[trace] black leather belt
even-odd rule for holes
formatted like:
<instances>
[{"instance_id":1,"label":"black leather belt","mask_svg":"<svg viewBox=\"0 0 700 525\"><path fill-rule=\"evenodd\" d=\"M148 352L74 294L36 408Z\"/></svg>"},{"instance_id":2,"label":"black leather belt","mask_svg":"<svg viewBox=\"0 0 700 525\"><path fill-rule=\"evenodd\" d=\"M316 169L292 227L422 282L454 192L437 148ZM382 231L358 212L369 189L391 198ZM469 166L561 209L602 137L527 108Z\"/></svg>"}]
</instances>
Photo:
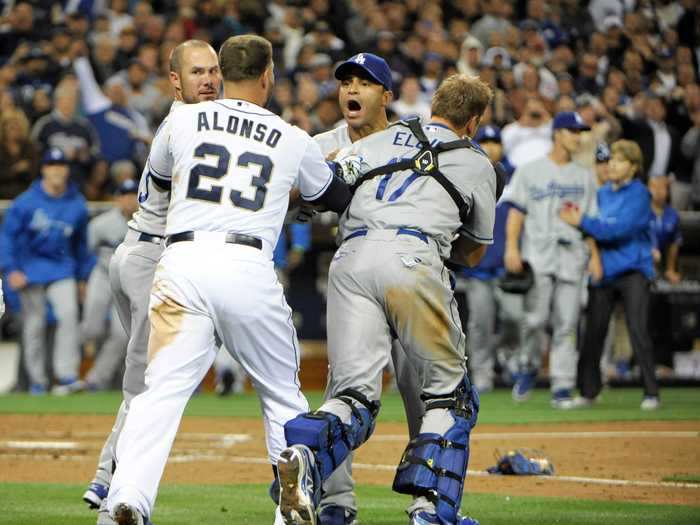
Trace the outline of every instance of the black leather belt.
<instances>
[{"instance_id":1,"label":"black leather belt","mask_svg":"<svg viewBox=\"0 0 700 525\"><path fill-rule=\"evenodd\" d=\"M236 244L248 246L258 249L262 249L262 243L261 239L252 236L230 232L226 232L224 243ZM186 241L195 241L195 232L191 231L186 231L171 235L166 238L166 247L174 243Z\"/></svg>"},{"instance_id":2,"label":"black leather belt","mask_svg":"<svg viewBox=\"0 0 700 525\"><path fill-rule=\"evenodd\" d=\"M139 232L138 238L137 240L141 242L149 242L151 243L160 245L163 241L163 237L149 234L141 232Z\"/></svg>"}]
</instances>

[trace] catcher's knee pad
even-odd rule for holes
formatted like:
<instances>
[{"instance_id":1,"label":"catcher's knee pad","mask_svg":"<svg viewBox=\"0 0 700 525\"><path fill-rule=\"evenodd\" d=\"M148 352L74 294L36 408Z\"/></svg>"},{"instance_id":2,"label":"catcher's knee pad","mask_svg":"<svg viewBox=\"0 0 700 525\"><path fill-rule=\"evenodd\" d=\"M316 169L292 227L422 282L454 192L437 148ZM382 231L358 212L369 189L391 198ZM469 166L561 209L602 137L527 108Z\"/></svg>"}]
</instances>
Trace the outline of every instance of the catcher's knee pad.
<instances>
[{"instance_id":1,"label":"catcher's knee pad","mask_svg":"<svg viewBox=\"0 0 700 525\"><path fill-rule=\"evenodd\" d=\"M393 490L400 493L426 497L435 504L436 512L442 523L452 524L457 522L469 457L469 439L471 430L475 426L479 407L478 394L466 378L451 396L424 396L427 411L435 409L448 409L454 420L454 424L443 435L436 433L421 433L409 442L400 462L393 484Z\"/></svg>"},{"instance_id":2,"label":"catcher's knee pad","mask_svg":"<svg viewBox=\"0 0 700 525\"><path fill-rule=\"evenodd\" d=\"M369 438L374 430L376 418L380 405L378 401L372 402L359 392L348 388L340 393L335 397L347 404L351 410L351 419L349 424L345 424L337 415L328 412L318 411L302 414L285 423L285 437L288 445L302 444L307 446L314 451L322 480L327 479L330 475L347 457L351 451L357 448Z\"/></svg>"}]
</instances>

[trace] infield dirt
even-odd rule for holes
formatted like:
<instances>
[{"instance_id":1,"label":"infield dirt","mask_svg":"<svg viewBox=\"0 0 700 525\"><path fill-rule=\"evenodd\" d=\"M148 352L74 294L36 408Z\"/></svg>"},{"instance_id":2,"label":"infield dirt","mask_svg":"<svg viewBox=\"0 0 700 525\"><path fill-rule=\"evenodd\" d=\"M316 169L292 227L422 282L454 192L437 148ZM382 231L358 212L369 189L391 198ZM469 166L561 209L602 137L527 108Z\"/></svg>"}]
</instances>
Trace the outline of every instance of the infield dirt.
<instances>
[{"instance_id":1,"label":"infield dirt","mask_svg":"<svg viewBox=\"0 0 700 525\"><path fill-rule=\"evenodd\" d=\"M615 423L512 425L478 425L472 437L469 471L482 471L495 463L494 450L506 451L513 448L532 448L541 450L552 460L556 470L555 478L471 475L466 484L466 492L481 492L515 496L548 496L589 499L691 505L700 506L700 486L671 486L661 483L664 476L697 475L700 463L700 422L622 422ZM56 415L2 415L0 419L0 482L88 483L93 475L99 451L113 421L111 416ZM267 462L262 422L256 419L187 417L183 422L164 476L164 483L209 484L261 483L271 482L271 469ZM358 483L391 486L394 468L403 452L407 437L404 424L380 422L373 438L356 453L354 473ZM559 477L586 478L581 480L566 480ZM648 482L640 487L633 482ZM613 480L601 484L595 480ZM614 484L624 480L634 483Z\"/></svg>"}]
</instances>

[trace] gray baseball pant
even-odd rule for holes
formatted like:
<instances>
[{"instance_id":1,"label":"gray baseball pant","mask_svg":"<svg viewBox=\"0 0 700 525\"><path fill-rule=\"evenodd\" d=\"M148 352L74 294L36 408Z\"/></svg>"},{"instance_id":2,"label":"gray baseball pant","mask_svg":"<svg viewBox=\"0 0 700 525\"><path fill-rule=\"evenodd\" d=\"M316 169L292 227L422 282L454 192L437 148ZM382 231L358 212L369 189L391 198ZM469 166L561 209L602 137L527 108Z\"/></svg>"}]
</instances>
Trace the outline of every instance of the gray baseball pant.
<instances>
[{"instance_id":1,"label":"gray baseball pant","mask_svg":"<svg viewBox=\"0 0 700 525\"><path fill-rule=\"evenodd\" d=\"M93 341L103 336L105 331L105 321L110 315L108 335L92 367L85 377L88 384L104 388L107 387L124 360L128 338L119 318L113 299L111 291L108 267L98 264L92 272L88 281L82 326L83 341Z\"/></svg>"},{"instance_id":2,"label":"gray baseball pant","mask_svg":"<svg viewBox=\"0 0 700 525\"><path fill-rule=\"evenodd\" d=\"M31 383L47 386L49 382L46 370L46 300L51 303L57 322L54 341L53 362L54 376L59 380L74 380L78 379L80 361L78 309L78 297L76 281L72 277L47 284L36 284L30 285L20 291L22 318L22 337L24 349L24 363Z\"/></svg>"},{"instance_id":3,"label":"gray baseball pant","mask_svg":"<svg viewBox=\"0 0 700 525\"><path fill-rule=\"evenodd\" d=\"M465 372L465 341L447 271L434 247L417 238L405 235L397 236L396 230L380 230L346 241L338 250L331 265L329 276L327 321L330 374L328 394L332 396L347 388L354 388L373 400L380 399L383 370L389 360L394 330L414 374L413 387L417 393L442 394L453 392L463 379ZM334 504L354 508L351 483L343 493L324 499L324 504ZM347 406L331 398L321 408L337 415L345 422L349 417ZM422 416L420 426L411 431L431 432ZM452 423L448 413L444 415L450 422L442 421L438 426ZM397 375L407 369L401 364L397 367ZM406 383L399 378L399 388ZM351 479L348 473L343 479Z\"/></svg>"},{"instance_id":4,"label":"gray baseball pant","mask_svg":"<svg viewBox=\"0 0 700 525\"><path fill-rule=\"evenodd\" d=\"M346 241L338 250L331 264L328 287L328 355L330 366L328 395L332 396L347 388L355 388L372 400L378 400L381 394L382 374L391 353L393 335L397 336L403 351L394 351L394 356L404 355L395 365L399 385L407 407L409 427L412 436L420 432L424 407L419 397L422 392L440 394L453 392L465 374L464 339L447 271L435 248L414 237L396 234L395 230L369 231L367 235ZM340 486L345 482L344 490L324 499L323 505L333 504L355 508L349 469L327 480ZM339 404L332 400L327 402L327 409L345 419L347 415Z\"/></svg>"},{"instance_id":5,"label":"gray baseball pant","mask_svg":"<svg viewBox=\"0 0 700 525\"><path fill-rule=\"evenodd\" d=\"M494 372L495 354L499 344L517 345L519 340L520 322L522 318L522 301L521 297L503 292L498 286L496 280L482 280L474 278L468 278L466 284L466 294L469 311L468 330L469 352L470 359L469 366L474 384L479 390L489 390L493 388L494 380ZM496 321L500 321L500 330L496 333Z\"/></svg>"},{"instance_id":6,"label":"gray baseball pant","mask_svg":"<svg viewBox=\"0 0 700 525\"><path fill-rule=\"evenodd\" d=\"M393 340L391 350L391 358L394 368L398 389L404 405L409 433L409 439L414 438L420 431L421 420L425 412L425 406L420 397L420 380L416 371L398 340ZM323 484L323 495L320 506L321 509L328 506L335 505L357 511L357 505L354 492L355 481L352 477L352 464L354 453L351 453L347 459L339 466ZM329 372L327 388L325 394L325 401L331 398L330 391L332 380Z\"/></svg>"},{"instance_id":7,"label":"gray baseball pant","mask_svg":"<svg viewBox=\"0 0 700 525\"><path fill-rule=\"evenodd\" d=\"M525 368L533 371L539 369L543 352L542 335L550 317L553 330L549 363L549 373L552 392L562 389L574 389L576 382L577 360L576 339L581 303L581 280L574 282L562 280L553 275L535 273L535 283L525 296L524 303L525 314L522 324L522 343L520 361Z\"/></svg>"},{"instance_id":8,"label":"gray baseball pant","mask_svg":"<svg viewBox=\"0 0 700 525\"><path fill-rule=\"evenodd\" d=\"M111 483L114 450L128 412L130 401L137 395L145 390L145 374L150 326L148 319L148 313L150 294L157 263L163 250L162 245L138 241L139 233L129 229L123 243L119 245L110 262L109 273L110 282L119 318L129 338L126 353L123 387L123 398L113 428L102 449L94 481L107 486Z\"/></svg>"}]
</instances>

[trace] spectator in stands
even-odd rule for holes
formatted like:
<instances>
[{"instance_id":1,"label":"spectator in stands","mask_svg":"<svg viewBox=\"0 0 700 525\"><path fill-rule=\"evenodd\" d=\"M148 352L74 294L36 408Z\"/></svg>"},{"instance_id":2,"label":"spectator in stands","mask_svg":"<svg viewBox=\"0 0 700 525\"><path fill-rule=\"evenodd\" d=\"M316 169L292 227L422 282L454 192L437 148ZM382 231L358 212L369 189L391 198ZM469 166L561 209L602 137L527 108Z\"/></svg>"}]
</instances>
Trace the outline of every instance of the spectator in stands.
<instances>
[{"instance_id":1,"label":"spectator in stands","mask_svg":"<svg viewBox=\"0 0 700 525\"><path fill-rule=\"evenodd\" d=\"M695 208L700 208L700 107L691 114L693 127L689 129L683 137L681 146L683 155L692 163L692 191L691 200Z\"/></svg>"},{"instance_id":2,"label":"spectator in stands","mask_svg":"<svg viewBox=\"0 0 700 525\"><path fill-rule=\"evenodd\" d=\"M22 336L25 366L31 383L31 393L37 395L46 393L49 386L49 378L46 368L46 301L50 302L57 320L53 354L53 371L56 381L53 392L57 394L69 394L79 385L78 378L80 358L78 320L78 295L84 290L85 282L95 262L87 247L87 230L88 212L85 200L74 183L69 180L70 171L68 159L59 148L51 148L44 153L41 170L42 177L16 199L6 214L0 238L0 266L11 288L20 292L22 309Z\"/></svg>"},{"instance_id":3,"label":"spectator in stands","mask_svg":"<svg viewBox=\"0 0 700 525\"><path fill-rule=\"evenodd\" d=\"M680 155L680 138L676 130L666 124L666 109L664 100L659 96L649 93L643 97L643 113L635 118L630 118L626 115L621 113L617 115L622 126L624 138L635 141L645 153L643 171L641 175L646 177L663 176L673 173L678 177L679 184L678 188L679 192L686 190L685 174L674 172ZM685 209L686 205L679 208Z\"/></svg>"},{"instance_id":4,"label":"spectator in stands","mask_svg":"<svg viewBox=\"0 0 700 525\"><path fill-rule=\"evenodd\" d=\"M491 42L493 38L504 34L512 28L512 24L508 19L512 13L512 7L510 3L504 0L493 0L491 1L482 3L482 10L485 14L472 26L471 32L481 43L485 48L492 47Z\"/></svg>"},{"instance_id":5,"label":"spectator in stands","mask_svg":"<svg viewBox=\"0 0 700 525\"><path fill-rule=\"evenodd\" d=\"M524 110L517 121L509 124L503 128L502 137L504 152L512 164L516 167L546 155L552 147L552 138L551 117L540 98L529 98L526 103Z\"/></svg>"},{"instance_id":6,"label":"spectator in stands","mask_svg":"<svg viewBox=\"0 0 700 525\"><path fill-rule=\"evenodd\" d=\"M472 35L467 35L462 44L461 47L460 57L457 63L457 68L460 73L464 73L473 76L477 76L482 59L484 46L479 39Z\"/></svg>"},{"instance_id":7,"label":"spectator in stands","mask_svg":"<svg viewBox=\"0 0 700 525\"><path fill-rule=\"evenodd\" d=\"M103 83L117 72L115 60L117 50L116 45L116 38L110 34L105 32L96 34L93 40L93 45L91 55L91 60L96 78L99 83Z\"/></svg>"},{"instance_id":8,"label":"spectator in stands","mask_svg":"<svg viewBox=\"0 0 700 525\"><path fill-rule=\"evenodd\" d=\"M34 10L30 2L20 1L11 6L7 18L0 21L5 23L0 24L0 64L8 60L15 51L22 43L33 42L38 42L44 35L42 28L35 27L34 14Z\"/></svg>"},{"instance_id":9,"label":"spectator in stands","mask_svg":"<svg viewBox=\"0 0 700 525\"><path fill-rule=\"evenodd\" d=\"M126 87L120 79L112 79L107 83L105 93L103 93L96 81L89 61L86 57L83 43L77 43L74 47L74 69L78 79L84 108L88 118L97 131L101 147L101 157L110 164L120 160L131 160L141 163L145 157L146 147L151 141L152 135L144 116L129 107ZM107 182L106 173L101 180L93 181L89 197L94 198L101 195Z\"/></svg>"},{"instance_id":10,"label":"spectator in stands","mask_svg":"<svg viewBox=\"0 0 700 525\"><path fill-rule=\"evenodd\" d=\"M42 153L52 147L57 147L63 151L70 163L72 180L83 190L89 185L95 170L104 168L98 166L100 151L100 144L95 129L89 121L77 115L78 97L78 83L74 77L68 77L59 83L54 92L54 110L49 114L39 119L35 124L32 130L32 139Z\"/></svg>"},{"instance_id":11,"label":"spectator in stands","mask_svg":"<svg viewBox=\"0 0 700 525\"><path fill-rule=\"evenodd\" d=\"M670 180L666 177L654 177L649 180L648 187L651 194L651 201L653 216L651 223L654 245L653 255L654 261L662 269L661 273L666 280L673 284L680 282L681 276L678 270L678 259L682 238L680 230L680 218L677 211L668 204Z\"/></svg>"},{"instance_id":12,"label":"spectator in stands","mask_svg":"<svg viewBox=\"0 0 700 525\"><path fill-rule=\"evenodd\" d=\"M419 80L414 76L407 76L402 81L400 87L400 97L392 103L390 107L400 119L404 119L418 116L425 124L429 121L430 115L430 104L422 97Z\"/></svg>"},{"instance_id":13,"label":"spectator in stands","mask_svg":"<svg viewBox=\"0 0 700 525\"><path fill-rule=\"evenodd\" d=\"M37 153L36 148L29 136L29 123L23 112L16 108L3 108L0 117L0 199L12 199L27 189L38 171L37 162Z\"/></svg>"},{"instance_id":14,"label":"spectator in stands","mask_svg":"<svg viewBox=\"0 0 700 525\"><path fill-rule=\"evenodd\" d=\"M595 402L602 388L600 362L611 314L618 295L622 298L633 350L640 367L644 388L644 397L640 407L644 410L657 410L660 405L651 340L648 331L649 282L654 276L650 222L653 218L650 194L639 178L643 165L642 153L638 145L630 140L619 140L612 145L609 175L610 180L598 193L598 217L584 215L580 209L572 207L562 209L559 216L562 220L594 238L598 245L603 268L602 280L590 284L586 321L586 328L580 356L578 381L582 395L575 400L576 406L590 406Z\"/></svg>"}]
</instances>

